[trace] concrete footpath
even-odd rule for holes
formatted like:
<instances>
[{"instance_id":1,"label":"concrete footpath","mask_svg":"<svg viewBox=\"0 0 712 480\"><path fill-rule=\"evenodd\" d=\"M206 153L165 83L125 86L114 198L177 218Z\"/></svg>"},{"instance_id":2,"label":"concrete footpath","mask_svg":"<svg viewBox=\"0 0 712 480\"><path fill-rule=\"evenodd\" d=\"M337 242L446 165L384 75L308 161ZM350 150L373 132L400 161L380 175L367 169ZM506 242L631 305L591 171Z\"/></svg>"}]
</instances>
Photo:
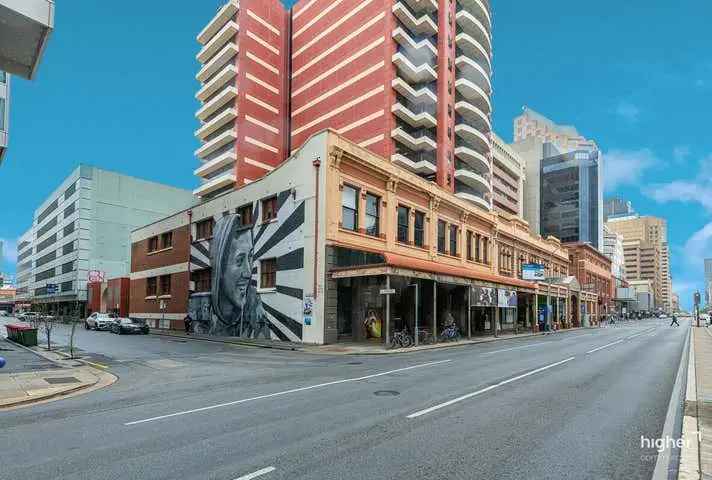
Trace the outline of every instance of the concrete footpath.
<instances>
[{"instance_id":1,"label":"concrete footpath","mask_svg":"<svg viewBox=\"0 0 712 480\"><path fill-rule=\"evenodd\" d=\"M20 407L85 393L107 386L115 382L117 378L113 375L85 364L78 360L68 359L59 353L43 351L41 347L28 348L0 337L0 354L6 361L6 366L0 370L0 410Z\"/></svg>"}]
</instances>

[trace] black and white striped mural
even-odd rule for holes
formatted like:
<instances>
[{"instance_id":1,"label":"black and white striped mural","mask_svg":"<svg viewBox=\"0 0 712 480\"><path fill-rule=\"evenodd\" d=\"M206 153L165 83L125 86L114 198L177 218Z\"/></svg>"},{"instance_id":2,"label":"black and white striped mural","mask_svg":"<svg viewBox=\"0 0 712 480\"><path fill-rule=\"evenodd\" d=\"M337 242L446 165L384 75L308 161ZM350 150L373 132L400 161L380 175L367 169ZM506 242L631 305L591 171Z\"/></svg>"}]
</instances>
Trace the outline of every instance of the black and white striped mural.
<instances>
[{"instance_id":1,"label":"black and white striped mural","mask_svg":"<svg viewBox=\"0 0 712 480\"><path fill-rule=\"evenodd\" d=\"M277 220L264 223L256 222L248 226L243 226L237 213L216 218L212 241L194 242L191 248L191 271L212 268L210 294L196 294L191 296L189 309L196 333L263 339L275 339L298 342L302 341L303 319L304 249L304 202L294 200L290 189L279 194L277 198ZM264 289L260 283L260 269L264 261L276 261L276 284L274 288ZM253 211L253 219L261 219L261 202L257 201Z\"/></svg>"}]
</instances>

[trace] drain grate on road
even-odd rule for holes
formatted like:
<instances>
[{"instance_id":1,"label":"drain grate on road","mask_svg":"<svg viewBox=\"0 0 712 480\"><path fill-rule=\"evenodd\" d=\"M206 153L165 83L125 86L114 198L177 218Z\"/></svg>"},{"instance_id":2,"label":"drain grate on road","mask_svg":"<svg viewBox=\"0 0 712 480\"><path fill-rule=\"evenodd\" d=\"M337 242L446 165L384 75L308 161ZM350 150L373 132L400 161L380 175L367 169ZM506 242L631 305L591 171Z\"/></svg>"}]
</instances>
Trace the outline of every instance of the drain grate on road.
<instances>
[{"instance_id":1,"label":"drain grate on road","mask_svg":"<svg viewBox=\"0 0 712 480\"><path fill-rule=\"evenodd\" d=\"M396 396L400 395L400 392L391 390L380 390L374 392L374 395L379 396Z\"/></svg>"},{"instance_id":2,"label":"drain grate on road","mask_svg":"<svg viewBox=\"0 0 712 480\"><path fill-rule=\"evenodd\" d=\"M61 384L80 383L80 380L74 377L52 377L48 378L44 378L44 380L50 384Z\"/></svg>"}]
</instances>

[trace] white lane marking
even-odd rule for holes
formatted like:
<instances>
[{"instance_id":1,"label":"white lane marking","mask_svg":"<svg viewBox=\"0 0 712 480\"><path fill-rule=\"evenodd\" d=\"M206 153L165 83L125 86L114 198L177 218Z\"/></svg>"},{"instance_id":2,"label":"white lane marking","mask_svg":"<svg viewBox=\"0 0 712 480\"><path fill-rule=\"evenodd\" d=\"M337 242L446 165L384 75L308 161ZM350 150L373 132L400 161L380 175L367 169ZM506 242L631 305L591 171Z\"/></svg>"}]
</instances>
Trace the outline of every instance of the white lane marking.
<instances>
[{"instance_id":1,"label":"white lane marking","mask_svg":"<svg viewBox=\"0 0 712 480\"><path fill-rule=\"evenodd\" d=\"M448 363L452 361L451 359L430 362L378 373L364 376L333 381L319 384L296 388L284 391L261 395L224 403L158 416L126 423L123 425L128 426L140 424L168 418L186 415L249 402L264 399L330 386L335 385L352 382L356 382L369 379L406 371Z\"/></svg>"},{"instance_id":2,"label":"white lane marking","mask_svg":"<svg viewBox=\"0 0 712 480\"><path fill-rule=\"evenodd\" d=\"M586 352L586 354L590 354L609 347L618 344L622 343L625 339L620 339L620 340L601 346L593 349Z\"/></svg>"},{"instance_id":3,"label":"white lane marking","mask_svg":"<svg viewBox=\"0 0 712 480\"><path fill-rule=\"evenodd\" d=\"M627 337L628 340L645 334L653 331L657 329L655 328L651 328L639 333Z\"/></svg>"},{"instance_id":4,"label":"white lane marking","mask_svg":"<svg viewBox=\"0 0 712 480\"><path fill-rule=\"evenodd\" d=\"M548 343L542 343L538 344L532 344L528 345L509 348L492 351L480 354L483 355L489 355L497 353L523 349L538 347L548 345Z\"/></svg>"},{"instance_id":5,"label":"white lane marking","mask_svg":"<svg viewBox=\"0 0 712 480\"><path fill-rule=\"evenodd\" d=\"M532 371L513 377L498 383L474 392L461 396L440 404L416 412L407 416L407 418L411 419L419 417L462 401L476 396L499 387L538 373L568 362L574 360L576 357L570 357L561 361L541 367Z\"/></svg>"},{"instance_id":6,"label":"white lane marking","mask_svg":"<svg viewBox=\"0 0 712 480\"><path fill-rule=\"evenodd\" d=\"M264 468L249 474L237 478L234 480L250 480L271 472L276 470L274 466L270 466L265 468Z\"/></svg>"}]
</instances>

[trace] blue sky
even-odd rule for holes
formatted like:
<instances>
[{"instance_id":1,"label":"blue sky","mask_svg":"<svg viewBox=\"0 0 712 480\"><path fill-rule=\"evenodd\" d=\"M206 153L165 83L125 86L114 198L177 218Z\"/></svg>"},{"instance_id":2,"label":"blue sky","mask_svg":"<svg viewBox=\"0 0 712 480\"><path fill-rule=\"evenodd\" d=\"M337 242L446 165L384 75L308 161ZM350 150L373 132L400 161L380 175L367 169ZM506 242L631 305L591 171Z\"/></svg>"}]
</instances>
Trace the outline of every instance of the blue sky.
<instances>
[{"instance_id":1,"label":"blue sky","mask_svg":"<svg viewBox=\"0 0 712 480\"><path fill-rule=\"evenodd\" d=\"M712 3L706 0L687 0L681 3L643 0L600 0L593 9L587 2L494 0L494 125L504 139L511 139L512 120L525 104L557 122L574 124L582 134L597 141L606 155L606 191L627 196L640 213L667 217L671 244L674 288L688 305L693 288L702 288L702 256L712 254L712 169L712 139L708 121L712 100L712 54L707 22L712 16ZM9 244L0 269L14 272L13 241L29 226L33 210L80 161L185 188L193 188L195 111L197 33L223 2L219 0L182 2L125 0L121 2L75 1L58 3L55 29L35 82L15 79L12 93L10 147L0 171L3 205L0 215L0 237Z\"/></svg>"}]
</instances>

